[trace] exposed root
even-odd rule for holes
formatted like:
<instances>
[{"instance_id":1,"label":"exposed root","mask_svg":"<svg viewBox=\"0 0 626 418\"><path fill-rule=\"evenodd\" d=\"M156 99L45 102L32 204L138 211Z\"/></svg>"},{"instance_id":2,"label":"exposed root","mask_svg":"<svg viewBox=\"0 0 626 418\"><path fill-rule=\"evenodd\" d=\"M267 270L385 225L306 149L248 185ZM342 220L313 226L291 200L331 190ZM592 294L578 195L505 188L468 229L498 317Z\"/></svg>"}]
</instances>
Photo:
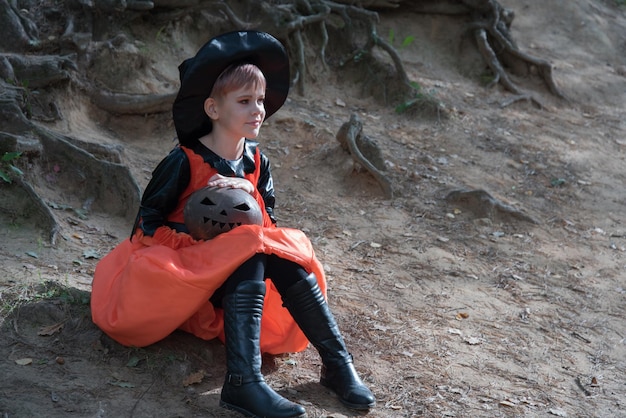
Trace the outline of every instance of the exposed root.
<instances>
[{"instance_id":1,"label":"exposed root","mask_svg":"<svg viewBox=\"0 0 626 418\"><path fill-rule=\"evenodd\" d=\"M307 49L317 48L315 59L318 68L328 69L327 52L341 66L349 63L364 76L363 86L372 95L387 103L400 102L397 111L415 110L421 115L426 111L439 117L444 109L431 96L421 93L418 86L409 79L400 56L393 46L377 33L378 11L403 7L416 12L472 15L471 29L481 54L494 75L494 83L500 84L514 95L500 105L504 107L525 99L543 108L539 99L519 88L509 74L507 64L526 69L542 78L550 92L560 98L564 97L554 81L550 63L519 51L509 31L514 14L494 0L454 0L432 1L388 0L310 0L259 2L235 2L200 0L97 0L69 2L64 10L68 14L53 21L46 20L45 8L33 8L24 14L13 0L0 0L0 24L7 28L5 37L0 40L0 50L16 52L0 54L0 131L40 143L43 164L53 159L64 162L66 168L73 170L72 176L64 172L66 182L55 186L67 188L79 198L90 200L103 211L122 216L132 216L139 199L139 188L126 167L122 166L120 150L66 137L47 130L35 124L36 120L54 122L64 117L42 90L72 82L99 108L113 114L136 115L169 112L176 93L146 94L120 93L101 88L87 80L84 75L94 62L92 54L99 45L114 49L129 41L126 35L116 35L108 41L95 42L116 32L105 28L103 17L115 14L126 23L150 13L150 19L167 25L193 15L203 15L209 22L237 29L260 29L273 34L287 45L293 61L293 84L301 95L305 96L307 79L318 77L307 60ZM354 160L370 172L380 184L387 199L393 196L391 182L384 174L384 164L378 164L369 152L367 137L362 134L362 123L355 114L336 134ZM508 207L490 202L495 211L506 213ZM123 55L142 61L132 48ZM329 44L329 33L335 37L335 44ZM252 16L248 22L237 15ZM40 183L32 183L35 191ZM55 29L54 22L63 27Z\"/></svg>"},{"instance_id":2,"label":"exposed root","mask_svg":"<svg viewBox=\"0 0 626 418\"><path fill-rule=\"evenodd\" d=\"M28 131L30 129L31 123L26 117L21 108L21 94L23 89L5 83L0 80L0 88L2 91L0 94L0 131L17 134Z\"/></svg>"},{"instance_id":3,"label":"exposed root","mask_svg":"<svg viewBox=\"0 0 626 418\"><path fill-rule=\"evenodd\" d=\"M69 69L78 69L71 57L63 56L35 55L11 54L1 54L0 59L3 68L2 72L13 76L12 81L31 89L49 86L59 82L69 80L70 76Z\"/></svg>"},{"instance_id":4,"label":"exposed root","mask_svg":"<svg viewBox=\"0 0 626 418\"><path fill-rule=\"evenodd\" d=\"M472 8L475 21L472 25L478 49L494 74L496 82L500 83L507 90L519 96L525 96L511 79L501 63L498 55L508 54L512 59L524 65L528 68L534 67L552 94L559 98L565 98L553 79L551 64L546 61L521 52L514 42L509 30L515 14L510 10L503 8L496 0L463 0L463 3ZM544 107L540 101L529 94L526 98L540 107ZM495 54L496 49L500 54Z\"/></svg>"},{"instance_id":5,"label":"exposed root","mask_svg":"<svg viewBox=\"0 0 626 418\"><path fill-rule=\"evenodd\" d=\"M140 115L156 113L161 113L170 111L177 93L157 94L132 94L118 93L92 87L87 90L88 95L97 107L108 112L116 114L135 115Z\"/></svg>"},{"instance_id":6,"label":"exposed root","mask_svg":"<svg viewBox=\"0 0 626 418\"><path fill-rule=\"evenodd\" d=\"M21 15L16 2L7 0L0 0L0 24L2 28L2 37L0 37L0 50L5 51L18 51L26 49L30 49L38 43L37 34L37 27L31 20Z\"/></svg>"},{"instance_id":7,"label":"exposed root","mask_svg":"<svg viewBox=\"0 0 626 418\"><path fill-rule=\"evenodd\" d=\"M32 125L43 147L45 157L54 161L66 161L71 162L66 171L65 176L68 176L68 183L73 195L94 206L106 213L132 219L139 204L141 190L128 168L124 165L96 158L94 155L75 145L64 136L39 126Z\"/></svg>"},{"instance_id":8,"label":"exposed root","mask_svg":"<svg viewBox=\"0 0 626 418\"><path fill-rule=\"evenodd\" d=\"M460 207L472 213L479 218L488 218L494 220L505 220L510 218L535 224L541 223L532 216L526 214L514 207L504 203L496 199L487 192L483 190L472 190L460 189L451 191L444 197L446 201Z\"/></svg>"},{"instance_id":9,"label":"exposed root","mask_svg":"<svg viewBox=\"0 0 626 418\"><path fill-rule=\"evenodd\" d=\"M352 114L349 121L343 124L337 134L337 140L339 141L343 148L348 150L353 158L370 173L371 173L378 182L383 190L385 197L389 199L393 198L393 191L390 180L376 167L372 163L363 153L357 144L358 139L362 133L362 123L356 114Z\"/></svg>"},{"instance_id":10,"label":"exposed root","mask_svg":"<svg viewBox=\"0 0 626 418\"><path fill-rule=\"evenodd\" d=\"M487 39L486 31L483 29L475 29L475 37L479 51L481 52L489 67L495 75L494 81L490 84L501 83L505 89L516 95L513 101L510 101L506 104L501 104L501 107L505 107L517 101L527 99L541 108L545 107L540 101L531 95L522 93L521 91L510 78L506 71L500 62Z\"/></svg>"},{"instance_id":11,"label":"exposed root","mask_svg":"<svg viewBox=\"0 0 626 418\"><path fill-rule=\"evenodd\" d=\"M398 7L402 0L362 0L358 1L350 0L335 0L335 2L345 4L352 5L356 4L360 7L368 9L394 9Z\"/></svg>"},{"instance_id":12,"label":"exposed root","mask_svg":"<svg viewBox=\"0 0 626 418\"><path fill-rule=\"evenodd\" d=\"M551 64L544 60L530 55L521 51L514 42L510 30L514 17L513 11L503 7L495 0L470 0L412 1L406 0L401 2L401 7L416 13L453 15L457 16L468 15L472 16L473 23L470 25L479 51L494 75L494 80L490 85L500 84L508 91L512 92L517 97L502 104L502 108L520 100L528 100L540 107L544 107L542 103L534 96L521 91L510 77L502 62L502 58L512 61L514 66L518 67L522 66L529 70L534 69L539 77L543 80L550 93L559 98L566 99L564 95L554 81Z\"/></svg>"},{"instance_id":13,"label":"exposed root","mask_svg":"<svg viewBox=\"0 0 626 418\"><path fill-rule=\"evenodd\" d=\"M51 245L55 245L57 241L57 237L59 230L59 225L49 207L42 199L28 182L21 178L16 178L14 182L15 187L19 187L26 195L27 203L22 204L24 209L19 213L15 213L14 216L26 217L29 221L38 226L38 229L45 232ZM13 200L12 203L13 205L12 210L19 209L19 204ZM6 210L10 208L0 208Z\"/></svg>"}]
</instances>

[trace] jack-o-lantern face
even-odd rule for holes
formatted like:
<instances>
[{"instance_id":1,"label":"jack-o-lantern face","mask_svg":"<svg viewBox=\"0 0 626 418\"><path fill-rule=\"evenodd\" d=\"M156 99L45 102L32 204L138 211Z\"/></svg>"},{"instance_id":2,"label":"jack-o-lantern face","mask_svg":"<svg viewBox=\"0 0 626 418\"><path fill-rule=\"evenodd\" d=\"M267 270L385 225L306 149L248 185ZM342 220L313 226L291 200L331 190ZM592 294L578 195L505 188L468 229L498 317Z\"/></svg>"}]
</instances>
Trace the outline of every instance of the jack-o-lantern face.
<instances>
[{"instance_id":1,"label":"jack-o-lantern face","mask_svg":"<svg viewBox=\"0 0 626 418\"><path fill-rule=\"evenodd\" d=\"M254 198L248 193L240 189L205 187L194 192L188 200L184 209L184 217L185 223L193 238L207 240L241 225L251 224L262 225L263 219L260 207Z\"/></svg>"}]
</instances>

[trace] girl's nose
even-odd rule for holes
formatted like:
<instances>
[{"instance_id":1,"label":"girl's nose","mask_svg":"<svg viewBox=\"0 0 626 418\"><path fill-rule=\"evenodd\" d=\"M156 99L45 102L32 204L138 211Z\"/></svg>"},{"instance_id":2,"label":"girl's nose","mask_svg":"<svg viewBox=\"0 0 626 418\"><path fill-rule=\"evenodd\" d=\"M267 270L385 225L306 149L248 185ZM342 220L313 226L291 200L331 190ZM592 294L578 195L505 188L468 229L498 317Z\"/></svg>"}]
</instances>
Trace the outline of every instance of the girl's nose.
<instances>
[{"instance_id":1,"label":"girl's nose","mask_svg":"<svg viewBox=\"0 0 626 418\"><path fill-rule=\"evenodd\" d=\"M253 111L254 114L264 113L265 111L264 103L262 102L256 102Z\"/></svg>"}]
</instances>

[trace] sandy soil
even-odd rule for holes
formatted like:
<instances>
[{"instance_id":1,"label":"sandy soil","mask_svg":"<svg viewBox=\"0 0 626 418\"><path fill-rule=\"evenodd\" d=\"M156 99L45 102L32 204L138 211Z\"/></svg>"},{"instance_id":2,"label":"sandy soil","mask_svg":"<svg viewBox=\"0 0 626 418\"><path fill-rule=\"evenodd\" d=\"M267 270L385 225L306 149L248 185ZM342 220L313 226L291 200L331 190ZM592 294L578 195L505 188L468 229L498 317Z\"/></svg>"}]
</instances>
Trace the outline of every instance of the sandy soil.
<instances>
[{"instance_id":1,"label":"sandy soil","mask_svg":"<svg viewBox=\"0 0 626 418\"><path fill-rule=\"evenodd\" d=\"M274 164L279 223L307 231L330 279L329 299L363 378L379 399L370 417L626 417L626 235L624 158L626 154L626 11L607 0L555 2L525 0L500 2L515 9L514 36L523 50L553 62L556 81L571 101L563 102L550 97L537 79L514 79L547 104L542 110L525 101L501 108L510 95L499 88L487 89L479 83L484 66L478 64L470 45L449 29L455 18L393 14L383 17L378 33L395 32L397 40L414 35L417 41L399 50L411 78L443 102L451 115L448 121L426 120L397 113L359 94L359 89L328 73L309 83L307 97L292 95L286 106L264 126L260 140ZM52 186L39 190L67 209L56 209L62 228L56 247L25 225L3 219L0 249L0 299L3 314L0 334L0 414L4 417L157 417L236 416L217 407L224 368L223 346L178 333L151 347L127 349L106 338L90 321L88 302L91 276L98 259L129 234L132 221L93 211L83 218L70 194ZM67 96L63 109L66 121L55 128L87 141L122 145L124 162L130 165L139 184L144 187L154 166L172 146L173 129L166 116L114 117L94 111L78 97ZM283 395L306 406L309 417L355 417L317 383L320 360L310 348L306 352L265 359L266 380ZM365 134L378 142L387 162L387 174L394 186L395 198L386 200L373 177L356 166L334 136L354 112L363 120ZM197 47L181 36L178 49L163 47L154 36L144 39L154 58L149 67L158 76L133 89L175 89L177 62ZM539 222L534 224L462 199L446 198L452 190L484 190L497 201Z\"/></svg>"}]
</instances>

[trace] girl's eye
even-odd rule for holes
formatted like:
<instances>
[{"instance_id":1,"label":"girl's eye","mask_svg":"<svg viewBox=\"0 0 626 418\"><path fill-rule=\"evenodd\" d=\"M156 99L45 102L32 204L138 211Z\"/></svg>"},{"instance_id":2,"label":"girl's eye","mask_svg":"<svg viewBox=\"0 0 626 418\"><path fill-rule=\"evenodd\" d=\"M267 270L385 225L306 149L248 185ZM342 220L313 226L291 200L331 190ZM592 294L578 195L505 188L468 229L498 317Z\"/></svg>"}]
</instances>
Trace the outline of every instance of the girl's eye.
<instances>
[{"instance_id":1,"label":"girl's eye","mask_svg":"<svg viewBox=\"0 0 626 418\"><path fill-rule=\"evenodd\" d=\"M247 99L243 99L239 102L243 104L248 104L249 100Z\"/></svg>"}]
</instances>

